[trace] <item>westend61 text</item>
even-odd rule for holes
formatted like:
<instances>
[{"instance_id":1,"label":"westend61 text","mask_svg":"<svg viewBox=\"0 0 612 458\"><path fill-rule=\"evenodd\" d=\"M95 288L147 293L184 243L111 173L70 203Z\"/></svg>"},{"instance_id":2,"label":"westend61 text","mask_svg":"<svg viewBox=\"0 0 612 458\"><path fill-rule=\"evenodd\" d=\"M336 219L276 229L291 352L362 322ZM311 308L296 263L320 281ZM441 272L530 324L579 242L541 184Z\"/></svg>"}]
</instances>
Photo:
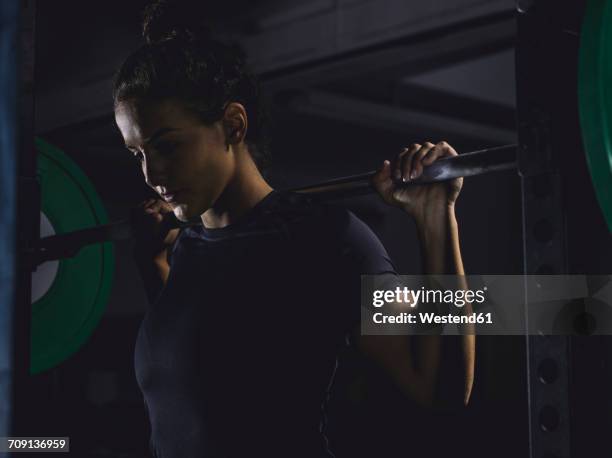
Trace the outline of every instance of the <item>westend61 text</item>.
<instances>
[{"instance_id":1,"label":"westend61 text","mask_svg":"<svg viewBox=\"0 0 612 458\"><path fill-rule=\"evenodd\" d=\"M476 312L465 315L455 315L451 314L443 315L439 315L433 312L409 313L405 312L393 315L386 315L380 312L373 313L373 322L377 324L493 324L491 313Z\"/></svg>"}]
</instances>

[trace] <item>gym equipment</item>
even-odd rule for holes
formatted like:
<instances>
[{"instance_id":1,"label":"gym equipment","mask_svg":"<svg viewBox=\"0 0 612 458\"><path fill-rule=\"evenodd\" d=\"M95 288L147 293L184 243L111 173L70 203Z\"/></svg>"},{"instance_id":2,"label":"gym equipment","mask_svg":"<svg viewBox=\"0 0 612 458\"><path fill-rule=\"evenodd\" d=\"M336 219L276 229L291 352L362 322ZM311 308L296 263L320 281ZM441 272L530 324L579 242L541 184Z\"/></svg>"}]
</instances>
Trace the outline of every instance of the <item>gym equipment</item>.
<instances>
[{"instance_id":1,"label":"gym equipment","mask_svg":"<svg viewBox=\"0 0 612 458\"><path fill-rule=\"evenodd\" d=\"M111 243L84 246L79 252L58 262L45 264L33 274L31 337L31 373L37 373L55 366L69 357L86 341L97 325L106 307L112 284L114 265L113 247ZM40 180L42 200L41 205L41 232L57 232L60 241L66 233L87 226L105 224L108 220L104 207L93 186L77 165L57 148L37 138L36 145L38 152L38 173Z\"/></svg>"},{"instance_id":2,"label":"gym equipment","mask_svg":"<svg viewBox=\"0 0 612 458\"><path fill-rule=\"evenodd\" d=\"M592 182L597 198L610 232L612 232L612 94L611 86L612 78L612 60L610 56L612 52L612 3L603 1L590 1L586 10L580 38L580 46L578 72L579 109L583 143Z\"/></svg>"},{"instance_id":3,"label":"gym equipment","mask_svg":"<svg viewBox=\"0 0 612 458\"><path fill-rule=\"evenodd\" d=\"M400 186L410 186L448 180L459 177L474 176L496 171L516 169L516 153L517 145L507 145L499 147L485 149L452 157L440 159L431 165L424 168L421 176L407 183L399 183ZM31 254L33 266L46 261L74 256L84 246L102 242L124 240L132 237L132 228L129 220L122 220L106 225L100 225L63 234L42 238L36 248ZM376 171L371 171L361 174L339 178L303 187L290 189L290 191L316 195L323 200L344 197L349 197L374 192L369 182ZM182 223L175 219L169 221L170 227L184 227L202 224L198 217L194 222Z\"/></svg>"},{"instance_id":4,"label":"gym equipment","mask_svg":"<svg viewBox=\"0 0 612 458\"><path fill-rule=\"evenodd\" d=\"M506 170L516 168L516 155L517 145L511 144L462 154L456 157L439 159L434 163L424 168L422 175L408 183L399 183L400 186L438 182L460 177L466 177L480 175L491 172ZM317 195L324 199L328 199L344 197L350 197L362 194L374 192L370 182L376 171L371 171L366 173L335 179L303 187L293 189L292 191Z\"/></svg>"},{"instance_id":5,"label":"gym equipment","mask_svg":"<svg viewBox=\"0 0 612 458\"><path fill-rule=\"evenodd\" d=\"M13 304L18 294L17 282L18 274L16 267L19 250L16 245L17 221L17 180L15 176L16 163L19 156L18 135L19 118L18 114L19 68L18 48L19 28L19 2L15 0L7 0L0 3L0 46L0 146L0 194L2 198L2 205L0 209L0 219L2 226L0 230L0 247L3 257L0 267L0 359L2 366L0 373L0 398L2 402L0 408L0 437L10 436L13 422L12 414L19 405L14 397L20 393L16 388L19 368L17 364L13 364L16 342L12 328L18 320L18 313Z\"/></svg>"}]
</instances>

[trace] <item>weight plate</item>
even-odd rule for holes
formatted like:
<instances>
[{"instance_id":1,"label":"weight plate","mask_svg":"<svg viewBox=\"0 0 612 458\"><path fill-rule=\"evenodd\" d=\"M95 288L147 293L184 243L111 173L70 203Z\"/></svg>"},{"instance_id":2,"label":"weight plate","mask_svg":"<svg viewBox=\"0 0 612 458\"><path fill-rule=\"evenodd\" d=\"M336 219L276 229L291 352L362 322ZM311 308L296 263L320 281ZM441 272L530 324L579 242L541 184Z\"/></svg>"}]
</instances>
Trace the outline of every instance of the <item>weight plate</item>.
<instances>
[{"instance_id":1,"label":"weight plate","mask_svg":"<svg viewBox=\"0 0 612 458\"><path fill-rule=\"evenodd\" d=\"M32 303L31 342L31 373L38 373L53 367L64 361L72 355L86 342L101 319L111 290L114 266L114 256L112 242L85 246L73 257L60 260L54 269L47 269L44 263L37 269L43 277L37 278L35 272L33 276L33 291L38 291L39 298ZM102 203L90 181L76 164L60 150L37 138L36 145L38 153L38 173L41 189L41 219L45 225L44 232L63 233L107 223L108 219ZM55 275L50 282L48 275ZM39 287L42 281L44 288Z\"/></svg>"},{"instance_id":2,"label":"weight plate","mask_svg":"<svg viewBox=\"0 0 612 458\"><path fill-rule=\"evenodd\" d=\"M611 142L612 128L612 1L604 0L590 0L588 4L583 21L580 40L578 79L578 86L580 121L583 140L588 166L597 198L610 232L612 232L612 146Z\"/></svg>"}]
</instances>

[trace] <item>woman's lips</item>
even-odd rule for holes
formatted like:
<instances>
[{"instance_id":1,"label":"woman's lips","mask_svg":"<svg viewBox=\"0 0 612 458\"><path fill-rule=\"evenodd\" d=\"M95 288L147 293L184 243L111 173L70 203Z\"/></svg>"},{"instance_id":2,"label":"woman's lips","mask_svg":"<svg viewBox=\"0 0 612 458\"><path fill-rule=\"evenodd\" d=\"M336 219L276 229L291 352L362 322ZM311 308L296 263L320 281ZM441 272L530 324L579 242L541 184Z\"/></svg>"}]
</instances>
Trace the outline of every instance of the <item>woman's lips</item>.
<instances>
[{"instance_id":1,"label":"woman's lips","mask_svg":"<svg viewBox=\"0 0 612 458\"><path fill-rule=\"evenodd\" d=\"M185 190L183 189L178 189L180 190L173 191L168 193L162 194L162 198L167 202L175 202L178 198Z\"/></svg>"}]
</instances>

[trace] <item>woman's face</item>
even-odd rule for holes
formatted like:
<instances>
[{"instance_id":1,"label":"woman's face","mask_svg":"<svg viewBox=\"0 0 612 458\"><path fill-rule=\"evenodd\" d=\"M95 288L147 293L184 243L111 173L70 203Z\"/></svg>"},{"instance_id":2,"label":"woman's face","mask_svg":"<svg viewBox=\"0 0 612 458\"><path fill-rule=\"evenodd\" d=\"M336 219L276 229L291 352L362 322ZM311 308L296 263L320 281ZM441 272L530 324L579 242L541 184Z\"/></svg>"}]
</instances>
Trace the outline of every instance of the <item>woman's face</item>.
<instances>
[{"instance_id":1,"label":"woman's face","mask_svg":"<svg viewBox=\"0 0 612 458\"><path fill-rule=\"evenodd\" d=\"M235 168L234 156L226 146L226 138L221 121L210 125L204 125L178 101L167 99L162 101L132 100L118 103L115 108L115 119L127 147L139 161L146 183L173 207L174 214L179 220L184 221L202 214L213 205L227 185Z\"/></svg>"}]
</instances>

